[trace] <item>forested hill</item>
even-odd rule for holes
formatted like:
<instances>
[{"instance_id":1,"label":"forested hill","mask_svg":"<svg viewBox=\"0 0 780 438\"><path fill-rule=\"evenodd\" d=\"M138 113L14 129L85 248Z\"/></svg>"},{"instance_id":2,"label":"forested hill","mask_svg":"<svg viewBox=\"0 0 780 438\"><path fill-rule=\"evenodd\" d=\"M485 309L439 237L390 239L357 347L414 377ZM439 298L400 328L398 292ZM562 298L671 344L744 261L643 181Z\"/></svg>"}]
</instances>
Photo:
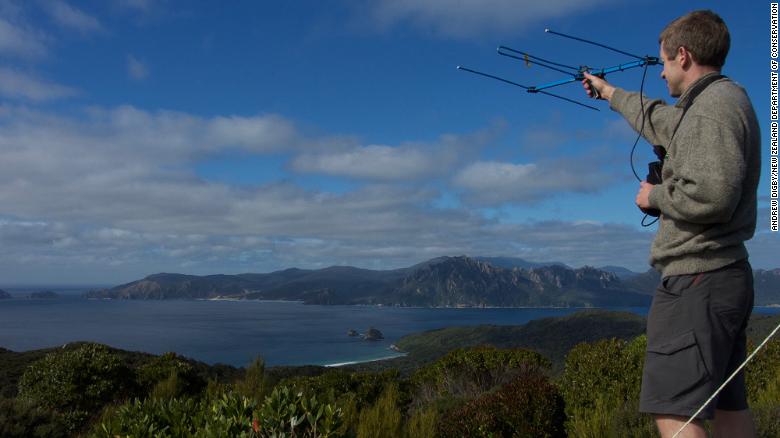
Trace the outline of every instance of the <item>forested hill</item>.
<instances>
[{"instance_id":1,"label":"forested hill","mask_svg":"<svg viewBox=\"0 0 780 438\"><path fill-rule=\"evenodd\" d=\"M266 274L251 274L196 276L177 274L157 274L114 288L91 291L85 295L90 298L146 299L199 299L222 298L279 300L296 300L311 304L362 304L396 306L464 307L579 306L623 306L646 305L650 299L647 294L626 283L615 274L589 267L573 269L558 264L528 268L499 267L474 258L462 256L437 258L405 269L381 271L344 267L332 267L319 270L290 269Z\"/></svg>"},{"instance_id":2,"label":"forested hill","mask_svg":"<svg viewBox=\"0 0 780 438\"><path fill-rule=\"evenodd\" d=\"M262 274L215 275L201 276L162 273L112 288L91 291L85 294L88 298L137 299L207 299L222 298L302 301L307 304L354 304L437 307L480 307L569 306L573 307L646 306L661 276L656 272L634 273L618 267L594 268L590 267L572 268L559 263L539 264L508 258L475 258L460 256L436 258L407 268L383 271L337 266L317 270L291 269ZM780 269L755 271L756 305L780 304Z\"/></svg>"}]
</instances>

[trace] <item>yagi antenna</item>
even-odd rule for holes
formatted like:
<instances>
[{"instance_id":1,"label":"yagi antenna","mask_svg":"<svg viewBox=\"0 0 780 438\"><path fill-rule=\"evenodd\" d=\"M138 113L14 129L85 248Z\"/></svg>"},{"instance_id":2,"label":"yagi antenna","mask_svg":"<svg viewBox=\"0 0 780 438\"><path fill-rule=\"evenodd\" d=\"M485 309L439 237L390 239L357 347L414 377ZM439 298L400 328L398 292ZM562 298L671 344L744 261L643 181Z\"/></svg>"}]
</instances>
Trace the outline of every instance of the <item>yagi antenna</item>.
<instances>
[{"instance_id":1,"label":"yagi antenna","mask_svg":"<svg viewBox=\"0 0 780 438\"><path fill-rule=\"evenodd\" d=\"M457 66L457 69L462 70L479 75L494 79L513 85L526 89L527 92L532 93L539 93L554 97L579 105L598 111L601 111L597 108L578 101L544 91L539 90L534 87L530 87L522 85L506 79L493 75L481 72L461 66Z\"/></svg>"},{"instance_id":2,"label":"yagi antenna","mask_svg":"<svg viewBox=\"0 0 780 438\"><path fill-rule=\"evenodd\" d=\"M610 67L598 69L586 66L576 67L534 56L526 52L513 49L503 45L498 47L497 51L499 55L522 61L528 66L536 65L562 73L568 76L567 78L536 86L527 86L490 74L459 66L457 68L471 73L494 79L523 88L529 93L539 93L554 97L598 111L596 107L571 99L544 91L546 89L574 82L579 82L585 79L584 72L603 78L608 74L633 68L654 65L663 64L658 58L649 56L642 57L589 40L545 29L544 32L594 45L638 59L638 61L629 62Z\"/></svg>"},{"instance_id":3,"label":"yagi antenna","mask_svg":"<svg viewBox=\"0 0 780 438\"><path fill-rule=\"evenodd\" d=\"M553 31L550 29L545 29L545 32L548 33L566 38L575 40L594 45L610 50L632 57L642 60L648 57L642 57L614 48L595 42L581 38Z\"/></svg>"},{"instance_id":4,"label":"yagi antenna","mask_svg":"<svg viewBox=\"0 0 780 438\"><path fill-rule=\"evenodd\" d=\"M504 46L500 46L497 50L498 54L523 61L529 66L532 64L538 65L566 74L570 74L572 73L552 66L562 67L574 71L575 73L579 71L579 67L574 67L554 62L537 57L525 52L520 51Z\"/></svg>"}]
</instances>

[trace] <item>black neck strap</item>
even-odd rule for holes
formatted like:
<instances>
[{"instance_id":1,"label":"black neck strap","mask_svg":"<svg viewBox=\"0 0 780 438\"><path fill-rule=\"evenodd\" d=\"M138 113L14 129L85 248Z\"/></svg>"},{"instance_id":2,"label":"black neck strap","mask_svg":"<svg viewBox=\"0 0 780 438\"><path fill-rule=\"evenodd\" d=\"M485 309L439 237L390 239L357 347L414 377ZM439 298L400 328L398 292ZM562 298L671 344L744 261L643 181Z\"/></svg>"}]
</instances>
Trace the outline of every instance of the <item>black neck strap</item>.
<instances>
[{"instance_id":1,"label":"black neck strap","mask_svg":"<svg viewBox=\"0 0 780 438\"><path fill-rule=\"evenodd\" d=\"M718 74L714 74L705 77L699 81L695 83L687 94L685 103L683 107L683 112L676 126L670 139L670 144L688 110L692 105L698 95L706 89L709 85L718 80L726 78L726 76Z\"/></svg>"}]
</instances>

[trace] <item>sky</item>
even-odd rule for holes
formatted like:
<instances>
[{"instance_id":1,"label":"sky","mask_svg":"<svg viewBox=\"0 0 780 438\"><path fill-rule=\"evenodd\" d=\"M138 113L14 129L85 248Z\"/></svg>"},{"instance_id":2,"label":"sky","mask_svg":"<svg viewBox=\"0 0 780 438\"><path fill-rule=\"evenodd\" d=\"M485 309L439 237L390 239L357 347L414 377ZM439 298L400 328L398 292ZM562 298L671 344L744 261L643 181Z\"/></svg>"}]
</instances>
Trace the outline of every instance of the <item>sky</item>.
<instances>
[{"instance_id":1,"label":"sky","mask_svg":"<svg viewBox=\"0 0 780 438\"><path fill-rule=\"evenodd\" d=\"M372 269L400 269L439 256L508 256L540 262L557 261L574 267L616 265L644 273L656 225L645 228L633 200L639 187L628 163L635 132L602 101L589 101L576 83L552 91L601 108L595 111L455 69L459 65L497 75L524 85L541 85L563 75L496 54L496 47L503 45L563 64L606 67L634 60L624 55L545 33L545 28L594 40L634 54L658 56L658 33L673 19L695 9L710 8L722 16L730 28L733 44L723 72L747 89L761 122L763 163L757 232L748 245L754 268L774 269L778 234L769 231L769 2L659 1L363 0L300 1L68 0L0 0L0 286L30 284L121 284L158 272L196 274L267 272L294 267L314 269L340 264ZM657 65L647 69L644 93L672 103ZM614 85L638 91L644 71L635 69L607 76ZM634 162L641 177L653 157L648 143L640 141Z\"/></svg>"}]
</instances>

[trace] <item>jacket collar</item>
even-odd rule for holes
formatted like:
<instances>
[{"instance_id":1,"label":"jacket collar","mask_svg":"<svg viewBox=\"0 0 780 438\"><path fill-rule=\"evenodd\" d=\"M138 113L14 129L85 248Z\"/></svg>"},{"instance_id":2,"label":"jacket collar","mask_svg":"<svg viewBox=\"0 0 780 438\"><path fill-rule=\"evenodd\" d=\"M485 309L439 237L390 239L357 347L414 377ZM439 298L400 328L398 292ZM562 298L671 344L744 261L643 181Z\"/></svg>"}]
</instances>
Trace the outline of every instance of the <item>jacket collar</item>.
<instances>
[{"instance_id":1,"label":"jacket collar","mask_svg":"<svg viewBox=\"0 0 780 438\"><path fill-rule=\"evenodd\" d=\"M692 83L690 85L680 97L677 101L675 105L677 107L683 108L688 105L690 100L694 99L696 96L691 93L698 88L700 84L709 78L715 76L720 76L722 73L715 72L711 72L702 76ZM701 90L700 90L694 94L698 94Z\"/></svg>"}]
</instances>

